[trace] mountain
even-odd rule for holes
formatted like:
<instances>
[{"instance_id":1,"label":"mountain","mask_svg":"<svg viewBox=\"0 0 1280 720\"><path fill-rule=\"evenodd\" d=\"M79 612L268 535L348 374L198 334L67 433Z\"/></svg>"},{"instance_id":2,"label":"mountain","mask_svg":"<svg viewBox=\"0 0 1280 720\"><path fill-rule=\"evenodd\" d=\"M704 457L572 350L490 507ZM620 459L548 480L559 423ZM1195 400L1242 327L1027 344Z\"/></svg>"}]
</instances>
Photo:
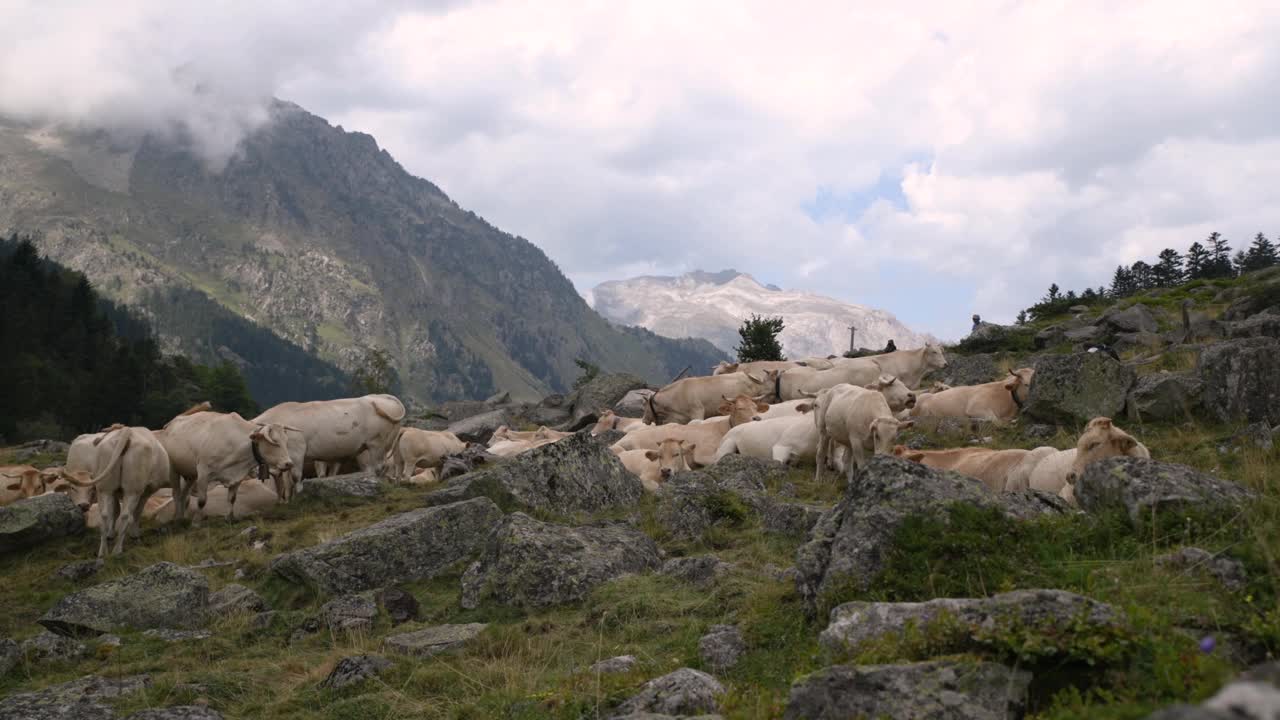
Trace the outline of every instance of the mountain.
<instances>
[{"instance_id":1,"label":"mountain","mask_svg":"<svg viewBox=\"0 0 1280 720\"><path fill-rule=\"evenodd\" d=\"M786 356L794 358L844 353L849 347L849 326L856 327L856 345L878 350L892 338L900 349L918 348L934 338L909 329L888 312L800 291L785 291L771 285L762 285L748 274L727 270L715 273L695 271L677 277L647 276L599 284L590 293L595 310L617 323L644 327L663 337L703 337L727 353L732 353L739 340L737 329L752 314L784 317L785 326L781 338Z\"/></svg>"},{"instance_id":2,"label":"mountain","mask_svg":"<svg viewBox=\"0 0 1280 720\"><path fill-rule=\"evenodd\" d=\"M169 297L198 295L349 371L358 366L371 346L389 350L407 395L433 400L483 397L501 389L524 399L567 389L580 371L573 361L579 356L607 370L630 371L656 382L668 380L694 355L705 365L722 356L711 344L648 340L616 328L592 311L557 267L532 243L499 230L455 203L431 182L411 175L368 135L342 130L288 102L274 101L268 124L248 137L223 169L210 170L183 139L83 131L6 121L0 122L0 229L33 234L42 253L85 274L108 298L149 311L167 349L212 351L203 330L166 305Z\"/></svg>"}]
</instances>

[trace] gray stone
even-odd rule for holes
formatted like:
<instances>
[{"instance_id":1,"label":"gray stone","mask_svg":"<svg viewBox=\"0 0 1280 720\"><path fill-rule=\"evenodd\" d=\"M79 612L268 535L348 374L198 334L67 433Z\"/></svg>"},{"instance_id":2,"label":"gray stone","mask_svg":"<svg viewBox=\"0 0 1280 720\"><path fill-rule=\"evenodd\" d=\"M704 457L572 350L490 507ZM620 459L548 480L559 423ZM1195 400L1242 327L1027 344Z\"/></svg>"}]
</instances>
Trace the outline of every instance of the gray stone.
<instances>
[{"instance_id":1,"label":"gray stone","mask_svg":"<svg viewBox=\"0 0 1280 720\"><path fill-rule=\"evenodd\" d=\"M1066 335L1067 329L1062 325L1056 324L1045 328L1036 333L1034 340L1034 344L1037 349L1043 349L1052 347L1058 345L1067 341Z\"/></svg>"},{"instance_id":2,"label":"gray stone","mask_svg":"<svg viewBox=\"0 0 1280 720\"><path fill-rule=\"evenodd\" d=\"M941 661L900 665L834 666L819 671L793 684L784 717L790 720L839 720L890 717L896 720L1009 720L1022 717L1031 675L999 664Z\"/></svg>"},{"instance_id":3,"label":"gray stone","mask_svg":"<svg viewBox=\"0 0 1280 720\"><path fill-rule=\"evenodd\" d=\"M17 450L12 453L12 458L15 463L25 463L37 455L51 455L57 457L65 457L69 450L69 443L48 439L37 439L26 442L19 446Z\"/></svg>"},{"instance_id":4,"label":"gray stone","mask_svg":"<svg viewBox=\"0 0 1280 720\"><path fill-rule=\"evenodd\" d=\"M939 470L892 456L875 455L848 486L841 501L822 517L796 555L797 586L808 607L815 610L827 590L850 583L864 590L874 582L892 545L894 534L904 520L913 515L937 516L956 503L1000 509L1009 518L1023 520L1071 512L1070 507L1058 497L1034 491L992 494L977 480L952 472Z\"/></svg>"},{"instance_id":5,"label":"gray stone","mask_svg":"<svg viewBox=\"0 0 1280 720\"><path fill-rule=\"evenodd\" d=\"M378 603L388 615L394 625L418 619L420 614L420 607L416 598L410 593L398 587L387 587L377 593Z\"/></svg>"},{"instance_id":6,"label":"gray stone","mask_svg":"<svg viewBox=\"0 0 1280 720\"><path fill-rule=\"evenodd\" d=\"M105 563L103 559L96 559L92 560L87 560L70 563L62 567L55 573L56 577L76 583L89 579L95 575L104 567Z\"/></svg>"},{"instance_id":7,"label":"gray stone","mask_svg":"<svg viewBox=\"0 0 1280 720\"><path fill-rule=\"evenodd\" d=\"M131 695L150 687L152 682L149 676L144 675L113 679L89 675L76 680L52 686L39 691L13 694L0 700L0 720L114 720L116 714L104 701Z\"/></svg>"},{"instance_id":8,"label":"gray stone","mask_svg":"<svg viewBox=\"0 0 1280 720\"><path fill-rule=\"evenodd\" d=\"M1029 423L1022 426L1022 433L1024 437L1041 440L1050 438L1057 434L1058 431L1056 426L1047 424Z\"/></svg>"},{"instance_id":9,"label":"gray stone","mask_svg":"<svg viewBox=\"0 0 1280 720\"><path fill-rule=\"evenodd\" d=\"M957 355L950 352L947 356L947 367L930 372L921 387L927 388L935 381L940 381L952 386L973 385L992 381L1001 376L999 362L1002 358L1001 354L991 353L968 355Z\"/></svg>"},{"instance_id":10,"label":"gray stone","mask_svg":"<svg viewBox=\"0 0 1280 720\"><path fill-rule=\"evenodd\" d=\"M1075 496L1082 509L1095 513L1119 510L1126 512L1135 526L1151 520L1153 513L1195 514L1200 517L1210 516L1231 517L1256 500L1256 493L1246 487L1210 476L1187 466L1131 457L1111 457L1088 465L1075 484Z\"/></svg>"},{"instance_id":11,"label":"gray stone","mask_svg":"<svg viewBox=\"0 0 1280 720\"><path fill-rule=\"evenodd\" d=\"M774 500L765 506L761 519L763 529L767 532L791 536L805 536L811 531L828 507L807 503Z\"/></svg>"},{"instance_id":12,"label":"gray stone","mask_svg":"<svg viewBox=\"0 0 1280 720\"><path fill-rule=\"evenodd\" d=\"M566 429L577 430L597 421L600 410L611 408L625 397L630 391L646 388L647 384L642 378L626 373L602 373L569 395L566 402L571 412L571 421Z\"/></svg>"},{"instance_id":13,"label":"gray stone","mask_svg":"<svg viewBox=\"0 0 1280 720\"><path fill-rule=\"evenodd\" d=\"M510 392L502 391L491 396L484 401L485 405L494 406L509 404L511 401L511 397Z\"/></svg>"},{"instance_id":14,"label":"gray stone","mask_svg":"<svg viewBox=\"0 0 1280 720\"><path fill-rule=\"evenodd\" d=\"M341 690L369 679L376 677L394 665L391 661L380 656L366 654L340 659L328 676L320 683L320 687L333 690Z\"/></svg>"},{"instance_id":15,"label":"gray stone","mask_svg":"<svg viewBox=\"0 0 1280 720\"><path fill-rule=\"evenodd\" d=\"M1280 338L1280 315L1267 313L1262 313L1241 321L1227 324L1227 337L1232 339L1262 337Z\"/></svg>"},{"instance_id":16,"label":"gray stone","mask_svg":"<svg viewBox=\"0 0 1280 720\"><path fill-rule=\"evenodd\" d=\"M144 710L130 715L124 720L223 720L223 715L215 710L204 706L194 705L187 706L177 706L166 708Z\"/></svg>"},{"instance_id":17,"label":"gray stone","mask_svg":"<svg viewBox=\"0 0 1280 720\"><path fill-rule=\"evenodd\" d=\"M83 513L65 493L50 493L22 500L0 508L0 555L45 544L58 539L78 534L85 528Z\"/></svg>"},{"instance_id":18,"label":"gray stone","mask_svg":"<svg viewBox=\"0 0 1280 720\"><path fill-rule=\"evenodd\" d=\"M767 577L779 582L792 583L796 582L798 575L795 567L781 567L774 564L766 564L761 568L761 572Z\"/></svg>"},{"instance_id":19,"label":"gray stone","mask_svg":"<svg viewBox=\"0 0 1280 720\"><path fill-rule=\"evenodd\" d=\"M503 518L488 539L480 560L469 567L462 580L461 606L470 610L487 600L503 605L536 608L581 601L598 585L623 575L654 570L659 564L659 549L648 536L632 528L618 525L601 527L571 527L538 521L522 513L514 513Z\"/></svg>"},{"instance_id":20,"label":"gray stone","mask_svg":"<svg viewBox=\"0 0 1280 720\"><path fill-rule=\"evenodd\" d=\"M1118 417L1124 407L1128 392L1136 378L1132 368L1116 361L1105 354L1084 352L1070 355L1048 356L1040 359L1035 366L1036 371L1025 412L1030 417L1041 422L1066 425L1082 425L1097 416Z\"/></svg>"},{"instance_id":21,"label":"gray stone","mask_svg":"<svg viewBox=\"0 0 1280 720\"><path fill-rule=\"evenodd\" d=\"M184 629L200 626L205 622L209 597L208 582L201 573L167 562L162 562L150 566L135 574L90 587L66 596L53 606L38 622L50 630L63 636L94 635L130 628L137 629L167 628Z\"/></svg>"},{"instance_id":22,"label":"gray stone","mask_svg":"<svg viewBox=\"0 0 1280 720\"><path fill-rule=\"evenodd\" d=\"M213 593L209 597L209 611L216 615L228 615L238 613L259 613L269 610L267 603L260 595L250 588L237 584L228 584L218 591Z\"/></svg>"},{"instance_id":23,"label":"gray stone","mask_svg":"<svg viewBox=\"0 0 1280 720\"><path fill-rule=\"evenodd\" d=\"M23 655L37 662L49 662L72 661L85 657L88 653L88 648L83 643L71 638L45 631L24 641L21 647Z\"/></svg>"},{"instance_id":24,"label":"gray stone","mask_svg":"<svg viewBox=\"0 0 1280 720\"><path fill-rule=\"evenodd\" d=\"M589 671L601 674L618 674L630 672L636 667L638 663L636 658L631 655L623 655L599 661L590 666Z\"/></svg>"},{"instance_id":25,"label":"gray stone","mask_svg":"<svg viewBox=\"0 0 1280 720\"><path fill-rule=\"evenodd\" d=\"M742 634L738 627L733 625L715 625L699 640L699 652L704 665L716 673L732 669L739 661L746 650L746 644Z\"/></svg>"},{"instance_id":26,"label":"gray stone","mask_svg":"<svg viewBox=\"0 0 1280 720\"><path fill-rule=\"evenodd\" d=\"M455 648L475 638L486 628L487 624L475 623L467 624L451 624L435 626L412 632L390 636L383 641L387 650L420 658L432 656Z\"/></svg>"},{"instance_id":27,"label":"gray stone","mask_svg":"<svg viewBox=\"0 0 1280 720\"><path fill-rule=\"evenodd\" d=\"M1088 343L1096 341L1102 336L1102 329L1096 326L1089 325L1065 331L1062 335L1065 341L1076 343Z\"/></svg>"},{"instance_id":28,"label":"gray stone","mask_svg":"<svg viewBox=\"0 0 1280 720\"><path fill-rule=\"evenodd\" d=\"M1200 408L1202 384L1198 376L1193 371L1174 373L1164 371L1159 373L1139 377L1129 392L1126 405L1128 417L1136 421L1169 421L1193 418Z\"/></svg>"},{"instance_id":29,"label":"gray stone","mask_svg":"<svg viewBox=\"0 0 1280 720\"><path fill-rule=\"evenodd\" d=\"M645 712L677 716L702 714L717 711L725 689L715 678L703 672L689 668L681 668L666 675L651 680L644 685L640 692L623 703L614 714L614 718Z\"/></svg>"},{"instance_id":30,"label":"gray stone","mask_svg":"<svg viewBox=\"0 0 1280 720\"><path fill-rule=\"evenodd\" d=\"M476 554L503 513L488 499L476 498L461 502L402 513L320 545L279 556L271 564L271 571L286 579L317 587L330 594L354 593L397 583L434 577Z\"/></svg>"},{"instance_id":31,"label":"gray stone","mask_svg":"<svg viewBox=\"0 0 1280 720\"><path fill-rule=\"evenodd\" d=\"M305 481L304 492L305 497L324 498L357 498L370 499L379 497L384 493L385 489L384 485L370 473L353 473L322 478L312 478Z\"/></svg>"},{"instance_id":32,"label":"gray stone","mask_svg":"<svg viewBox=\"0 0 1280 720\"><path fill-rule=\"evenodd\" d=\"M938 650L937 654L968 651L982 646L987 640L984 634L1003 628L1034 628L1056 638L1064 638L1080 633L1086 635L1103 630L1121 630L1125 625L1119 614L1110 606L1076 594L1059 590L1019 590L985 598L963 599L940 599L915 603L871 602L852 602L843 604L831 610L828 627L820 634L820 642L829 649L857 654L864 644L886 636L900 634L910 627L922 628L942 618L954 623L952 636L935 641L947 647Z\"/></svg>"},{"instance_id":33,"label":"gray stone","mask_svg":"<svg viewBox=\"0 0 1280 720\"><path fill-rule=\"evenodd\" d=\"M1203 385L1203 406L1212 417L1222 422L1247 421L1266 421L1273 425L1280 424L1280 340L1260 337L1223 342L1209 346L1201 354L1199 362L1199 375Z\"/></svg>"},{"instance_id":34,"label":"gray stone","mask_svg":"<svg viewBox=\"0 0 1280 720\"><path fill-rule=\"evenodd\" d=\"M1103 312L1098 320L1098 324L1105 326L1117 333L1137 333L1141 332L1154 333L1160 329L1152 312L1144 304L1138 303L1122 310L1114 306Z\"/></svg>"},{"instance_id":35,"label":"gray stone","mask_svg":"<svg viewBox=\"0 0 1280 720\"><path fill-rule=\"evenodd\" d=\"M1149 716L1146 720L1273 720L1280 716L1280 689L1272 672L1259 673L1255 669L1246 672L1227 685L1211 698L1199 706L1177 705L1161 710Z\"/></svg>"},{"instance_id":36,"label":"gray stone","mask_svg":"<svg viewBox=\"0 0 1280 720\"><path fill-rule=\"evenodd\" d=\"M622 507L633 507L646 494L639 479L627 471L614 454L583 432L551 444L547 444L467 475L428 495L426 501L429 506L483 496L490 498L501 507L543 510L558 513L589 512Z\"/></svg>"},{"instance_id":37,"label":"gray stone","mask_svg":"<svg viewBox=\"0 0 1280 720\"><path fill-rule=\"evenodd\" d=\"M106 634L97 637L97 645L99 648L104 647L108 647L117 648L123 646L123 640L118 635L110 634Z\"/></svg>"},{"instance_id":38,"label":"gray stone","mask_svg":"<svg viewBox=\"0 0 1280 720\"><path fill-rule=\"evenodd\" d=\"M670 576L693 585L702 589L707 589L711 587L732 569L734 565L721 561L715 554L691 557L673 558L666 561L661 568L661 574Z\"/></svg>"},{"instance_id":39,"label":"gray stone","mask_svg":"<svg viewBox=\"0 0 1280 720\"><path fill-rule=\"evenodd\" d=\"M273 623L277 615L277 611L265 611L254 615L251 624L254 629L260 630L264 630L270 627Z\"/></svg>"},{"instance_id":40,"label":"gray stone","mask_svg":"<svg viewBox=\"0 0 1280 720\"><path fill-rule=\"evenodd\" d=\"M0 638L0 679L3 679L13 668L17 666L22 659L23 655L21 648L15 641L7 638Z\"/></svg>"},{"instance_id":41,"label":"gray stone","mask_svg":"<svg viewBox=\"0 0 1280 720\"><path fill-rule=\"evenodd\" d=\"M1119 353L1135 350L1155 351L1169 344L1163 335L1146 331L1131 333L1118 333L1110 344Z\"/></svg>"},{"instance_id":42,"label":"gray stone","mask_svg":"<svg viewBox=\"0 0 1280 720\"><path fill-rule=\"evenodd\" d=\"M166 642L172 643L179 642L185 642L208 639L213 635L207 630L181 630L159 629L152 629L144 632L144 636L160 639Z\"/></svg>"},{"instance_id":43,"label":"gray stone","mask_svg":"<svg viewBox=\"0 0 1280 720\"><path fill-rule=\"evenodd\" d=\"M656 391L647 388L629 391L623 398L613 405L613 410L616 415L623 417L639 418L643 417L646 403L649 397L653 395Z\"/></svg>"},{"instance_id":44,"label":"gray stone","mask_svg":"<svg viewBox=\"0 0 1280 720\"><path fill-rule=\"evenodd\" d=\"M322 624L330 630L345 632L368 631L372 628L378 613L378 607L373 598L365 594L352 594L335 598L322 605L319 612Z\"/></svg>"},{"instance_id":45,"label":"gray stone","mask_svg":"<svg viewBox=\"0 0 1280 720\"><path fill-rule=\"evenodd\" d=\"M1221 555L1216 555L1200 548L1192 547L1185 547L1175 552L1155 557L1156 564L1180 570L1199 570L1211 576L1227 589L1233 592L1243 591L1247 584L1247 572L1240 561Z\"/></svg>"},{"instance_id":46,"label":"gray stone","mask_svg":"<svg viewBox=\"0 0 1280 720\"><path fill-rule=\"evenodd\" d=\"M504 425L512 425L515 421L505 409L497 409L471 416L452 423L448 427L448 431L451 432L464 442L487 443L497 429Z\"/></svg>"},{"instance_id":47,"label":"gray stone","mask_svg":"<svg viewBox=\"0 0 1280 720\"><path fill-rule=\"evenodd\" d=\"M715 464L696 471L680 472L664 483L658 499L657 520L676 538L700 540L714 526L737 526L751 518L775 511L773 520L778 523L796 519L785 514L797 510L775 507L778 502L767 495L766 487L779 485L785 480L787 469L780 463L734 454L726 456Z\"/></svg>"},{"instance_id":48,"label":"gray stone","mask_svg":"<svg viewBox=\"0 0 1280 720\"><path fill-rule=\"evenodd\" d=\"M439 472L440 481L445 481L471 472L482 466L498 462L502 459L489 453L483 445L470 445L463 452L445 457Z\"/></svg>"}]
</instances>

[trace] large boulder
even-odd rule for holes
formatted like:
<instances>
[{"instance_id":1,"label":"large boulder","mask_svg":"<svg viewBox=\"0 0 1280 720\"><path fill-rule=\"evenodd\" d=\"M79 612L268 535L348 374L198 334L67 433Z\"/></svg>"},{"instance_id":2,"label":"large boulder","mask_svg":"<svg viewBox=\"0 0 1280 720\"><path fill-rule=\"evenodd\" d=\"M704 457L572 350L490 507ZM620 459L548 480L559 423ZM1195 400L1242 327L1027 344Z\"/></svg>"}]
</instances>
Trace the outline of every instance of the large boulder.
<instances>
[{"instance_id":1,"label":"large boulder","mask_svg":"<svg viewBox=\"0 0 1280 720\"><path fill-rule=\"evenodd\" d=\"M459 453L446 456L439 471L439 480L444 481L469 473L483 466L492 464L502 461L500 457L489 453L483 445L472 444Z\"/></svg>"},{"instance_id":2,"label":"large boulder","mask_svg":"<svg viewBox=\"0 0 1280 720\"><path fill-rule=\"evenodd\" d=\"M305 481L303 493L306 497L329 498L354 498L371 499L379 497L385 490L384 485L371 473L365 473L361 472L322 478L312 478Z\"/></svg>"},{"instance_id":3,"label":"large boulder","mask_svg":"<svg viewBox=\"0 0 1280 720\"><path fill-rule=\"evenodd\" d=\"M0 679L4 678L10 670L17 666L22 659L22 652L17 642L7 638L0 638Z\"/></svg>"},{"instance_id":4,"label":"large boulder","mask_svg":"<svg viewBox=\"0 0 1280 720\"><path fill-rule=\"evenodd\" d=\"M781 517L793 511L803 515L803 510L777 507L782 503L766 493L768 486L779 486L785 479L787 471L783 464L742 455L727 455L716 463L698 470L678 473L664 483L658 499L657 519L673 536L685 539L699 539L714 526L737 526L755 517L769 517L776 521L773 531L784 531L791 528L785 524L789 519L801 524L805 521Z\"/></svg>"},{"instance_id":5,"label":"large boulder","mask_svg":"<svg viewBox=\"0 0 1280 720\"><path fill-rule=\"evenodd\" d=\"M209 598L208 581L201 573L169 562L162 562L150 566L135 574L90 587L63 597L38 622L51 631L66 636L96 635L123 629L184 629L197 627L206 623Z\"/></svg>"},{"instance_id":6,"label":"large boulder","mask_svg":"<svg viewBox=\"0 0 1280 720\"><path fill-rule=\"evenodd\" d=\"M660 564L659 550L649 536L626 526L572 527L538 521L522 513L514 513L503 518L488 539L480 559L468 569L462 580L462 607L472 609L487 601L515 607L539 608L581 601L598 585L622 575L655 570Z\"/></svg>"},{"instance_id":7,"label":"large boulder","mask_svg":"<svg viewBox=\"0 0 1280 720\"><path fill-rule=\"evenodd\" d=\"M699 641L699 654L705 666L718 673L728 670L735 666L746 651L746 645L745 640L739 628L733 625L714 625Z\"/></svg>"},{"instance_id":8,"label":"large boulder","mask_svg":"<svg viewBox=\"0 0 1280 720\"><path fill-rule=\"evenodd\" d=\"M1123 410L1128 392L1135 380L1134 370L1103 353L1082 352L1074 354L1042 357L1035 365L1036 372L1031 387L1026 414L1043 422L1068 425L1082 425L1097 416L1116 417Z\"/></svg>"},{"instance_id":9,"label":"large boulder","mask_svg":"<svg viewBox=\"0 0 1280 720\"><path fill-rule=\"evenodd\" d=\"M92 675L88 675L75 680L48 687L38 691L12 694L0 700L0 720L113 720L118 716L105 701L132 695L145 690L152 685L151 677L144 675L110 679Z\"/></svg>"},{"instance_id":10,"label":"large boulder","mask_svg":"<svg viewBox=\"0 0 1280 720\"><path fill-rule=\"evenodd\" d=\"M1124 309L1119 309L1114 306L1103 312L1098 319L1097 323L1117 333L1137 333L1141 332L1154 333L1158 331L1159 327L1156 319L1150 310L1143 304L1138 303Z\"/></svg>"},{"instance_id":11,"label":"large boulder","mask_svg":"<svg viewBox=\"0 0 1280 720\"><path fill-rule=\"evenodd\" d=\"M376 655L364 654L340 659L333 669L320 684L320 687L333 690L341 690L377 676L392 666L392 662L383 657Z\"/></svg>"},{"instance_id":12,"label":"large boulder","mask_svg":"<svg viewBox=\"0 0 1280 720\"><path fill-rule=\"evenodd\" d=\"M947 366L930 372L921 387L927 389L933 381L938 381L954 386L971 385L990 382L1000 377L1002 373L999 365L1002 355L994 353L967 355L959 355L952 353L947 355Z\"/></svg>"},{"instance_id":13,"label":"large boulder","mask_svg":"<svg viewBox=\"0 0 1280 720\"><path fill-rule=\"evenodd\" d=\"M390 517L375 524L319 545L278 556L271 564L271 571L286 579L316 587L329 594L354 593L398 583L433 577L476 554L483 545L485 538L502 516L501 510L485 497L440 506L418 509Z\"/></svg>"},{"instance_id":14,"label":"large boulder","mask_svg":"<svg viewBox=\"0 0 1280 720\"><path fill-rule=\"evenodd\" d=\"M1218 343L1210 346L1201 353L1199 364L1199 375L1203 385L1202 403L1207 412L1217 420L1224 422L1241 421L1267 421L1273 425L1280 424L1280 340L1268 337L1258 337Z\"/></svg>"},{"instance_id":15,"label":"large boulder","mask_svg":"<svg viewBox=\"0 0 1280 720\"><path fill-rule=\"evenodd\" d=\"M571 412L570 424L567 429L576 431L596 421L601 410L611 408L625 397L629 391L646 388L647 384L642 378L626 373L605 373L597 376L570 394L566 400Z\"/></svg>"},{"instance_id":16,"label":"large boulder","mask_svg":"<svg viewBox=\"0 0 1280 720\"><path fill-rule=\"evenodd\" d=\"M1111 457L1088 465L1075 484L1075 496L1081 508L1094 513L1124 511L1136 526L1148 521L1156 514L1180 519L1187 515L1205 518L1233 516L1256 500L1256 493L1246 487L1208 475L1188 466L1130 457Z\"/></svg>"},{"instance_id":17,"label":"large boulder","mask_svg":"<svg viewBox=\"0 0 1280 720\"><path fill-rule=\"evenodd\" d=\"M815 610L828 590L849 585L865 590L875 581L892 546L895 531L909 517L916 515L936 516L958 503L999 509L1008 517L1022 520L1069 512L1069 506L1057 497L1035 491L992 494L977 480L952 472L939 470L893 456L875 455L848 486L841 501L821 518L796 554L797 586L808 607Z\"/></svg>"},{"instance_id":18,"label":"large boulder","mask_svg":"<svg viewBox=\"0 0 1280 720\"><path fill-rule=\"evenodd\" d=\"M900 665L834 666L819 671L793 684L784 717L790 720L837 720L890 717L896 720L1006 720L1023 716L1031 674L998 664L941 661Z\"/></svg>"},{"instance_id":19,"label":"large boulder","mask_svg":"<svg viewBox=\"0 0 1280 720\"><path fill-rule=\"evenodd\" d=\"M613 405L613 410L616 415L623 417L639 418L643 416L648 398L654 394L654 390L643 388L629 391L623 398Z\"/></svg>"},{"instance_id":20,"label":"large boulder","mask_svg":"<svg viewBox=\"0 0 1280 720\"><path fill-rule=\"evenodd\" d=\"M612 717L616 718L643 713L676 716L687 716L714 712L719 709L720 699L727 691L712 675L689 668L681 668L668 674L652 680L645 684L639 693L627 700L617 709Z\"/></svg>"},{"instance_id":21,"label":"large boulder","mask_svg":"<svg viewBox=\"0 0 1280 720\"><path fill-rule=\"evenodd\" d=\"M1244 320L1227 324L1227 336L1232 339L1258 337L1280 338L1280 314L1261 313Z\"/></svg>"},{"instance_id":22,"label":"large boulder","mask_svg":"<svg viewBox=\"0 0 1280 720\"><path fill-rule=\"evenodd\" d=\"M1194 372L1173 373L1165 371L1139 377L1129 392L1125 408L1129 418L1135 421L1172 421L1192 418L1200 408L1203 383Z\"/></svg>"},{"instance_id":23,"label":"large boulder","mask_svg":"<svg viewBox=\"0 0 1280 720\"><path fill-rule=\"evenodd\" d=\"M85 527L83 514L73 501L64 493L50 493L19 501L0 508L0 555L43 544L50 541L80 533Z\"/></svg>"},{"instance_id":24,"label":"large boulder","mask_svg":"<svg viewBox=\"0 0 1280 720\"><path fill-rule=\"evenodd\" d=\"M1280 665L1273 662L1246 671L1222 688L1218 693L1198 706L1180 704L1161 710L1149 716L1146 720L1273 720L1280 716Z\"/></svg>"},{"instance_id":25,"label":"large boulder","mask_svg":"<svg viewBox=\"0 0 1280 720\"><path fill-rule=\"evenodd\" d=\"M865 645L890 635L899 635L911 627L922 630L931 623L945 618L949 627L938 629L936 639L931 633L931 647L939 652L963 652L980 647L991 639L990 633L1013 629L1039 632L1063 642L1077 634L1087 637L1102 632L1122 631L1125 626L1119 614L1110 606L1076 594L1059 590L1020 590L984 598L962 599L937 599L921 603L852 602L839 605L831 611L828 626L820 635L821 644L832 650L856 655ZM1067 642L1058 643L1065 648Z\"/></svg>"},{"instance_id":26,"label":"large boulder","mask_svg":"<svg viewBox=\"0 0 1280 720\"><path fill-rule=\"evenodd\" d=\"M590 512L619 507L633 507L643 496L645 491L639 479L627 471L614 454L583 432L560 441L542 446L474 472L427 496L427 505L443 504L481 496L488 497L502 507L532 509L557 513Z\"/></svg>"},{"instance_id":27,"label":"large boulder","mask_svg":"<svg viewBox=\"0 0 1280 720\"><path fill-rule=\"evenodd\" d=\"M464 442L487 443L497 429L504 425L512 425L515 421L505 409L496 409L481 413L450 423L447 429Z\"/></svg>"},{"instance_id":28,"label":"large boulder","mask_svg":"<svg viewBox=\"0 0 1280 720\"><path fill-rule=\"evenodd\" d=\"M488 625L480 623L469 623L465 624L450 624L433 626L407 633L389 636L384 641L385 648L392 652L421 658L428 657L456 648L477 637Z\"/></svg>"}]
</instances>

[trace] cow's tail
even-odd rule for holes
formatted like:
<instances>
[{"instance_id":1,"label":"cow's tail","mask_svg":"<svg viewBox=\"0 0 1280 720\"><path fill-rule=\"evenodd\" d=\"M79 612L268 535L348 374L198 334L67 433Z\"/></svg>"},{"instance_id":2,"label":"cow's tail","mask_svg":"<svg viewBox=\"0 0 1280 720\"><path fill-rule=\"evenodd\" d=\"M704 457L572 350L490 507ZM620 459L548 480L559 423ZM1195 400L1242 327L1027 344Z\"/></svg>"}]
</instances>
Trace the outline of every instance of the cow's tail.
<instances>
[{"instance_id":1,"label":"cow's tail","mask_svg":"<svg viewBox=\"0 0 1280 720\"><path fill-rule=\"evenodd\" d=\"M405 407L401 401L393 396L389 395L375 397L372 401L373 407L377 414L395 425L402 422L406 414ZM398 413L386 410L380 403L379 400L393 400Z\"/></svg>"},{"instance_id":2,"label":"cow's tail","mask_svg":"<svg viewBox=\"0 0 1280 720\"><path fill-rule=\"evenodd\" d=\"M100 487L109 479L113 477L119 472L122 459L124 455L131 443L133 434L131 429L124 427L123 438L118 444L107 464L98 475L93 478L94 485Z\"/></svg>"}]
</instances>

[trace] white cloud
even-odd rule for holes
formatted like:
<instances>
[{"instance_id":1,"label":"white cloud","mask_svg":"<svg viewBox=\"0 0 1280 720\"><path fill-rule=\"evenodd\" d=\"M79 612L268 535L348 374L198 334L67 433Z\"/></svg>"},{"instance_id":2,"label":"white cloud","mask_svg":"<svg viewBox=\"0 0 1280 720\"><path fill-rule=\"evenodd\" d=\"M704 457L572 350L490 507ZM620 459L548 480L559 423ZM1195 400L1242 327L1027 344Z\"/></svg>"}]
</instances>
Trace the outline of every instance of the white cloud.
<instances>
[{"instance_id":1,"label":"white cloud","mask_svg":"<svg viewBox=\"0 0 1280 720\"><path fill-rule=\"evenodd\" d=\"M109 117L149 129L206 126L208 155L219 156L256 122L257 100L272 91L349 128L370 132L412 171L439 183L459 203L543 247L580 288L636 273L733 267L785 286L801 287L887 308L941 336L961 335L972 312L1005 321L1053 282L1076 288L1104 283L1117 263L1149 257L1168 244L1181 249L1216 228L1241 244L1256 232L1280 233L1280 96L1280 8L1266 2L1184 3L899 3L529 3L510 1L420 5L369 1L335 10L307 3L217 5L196 13L149 1L92 12L50 2L0 10L4 27L23 27L16 49L39 64L0 58L0 111L55 114L87 122ZM839 198L871 189L883 176L900 178L905 208L882 200L816 219L804 212L821 190ZM219 92L219 103L206 103L172 73L179 66Z\"/></svg>"}]
</instances>

